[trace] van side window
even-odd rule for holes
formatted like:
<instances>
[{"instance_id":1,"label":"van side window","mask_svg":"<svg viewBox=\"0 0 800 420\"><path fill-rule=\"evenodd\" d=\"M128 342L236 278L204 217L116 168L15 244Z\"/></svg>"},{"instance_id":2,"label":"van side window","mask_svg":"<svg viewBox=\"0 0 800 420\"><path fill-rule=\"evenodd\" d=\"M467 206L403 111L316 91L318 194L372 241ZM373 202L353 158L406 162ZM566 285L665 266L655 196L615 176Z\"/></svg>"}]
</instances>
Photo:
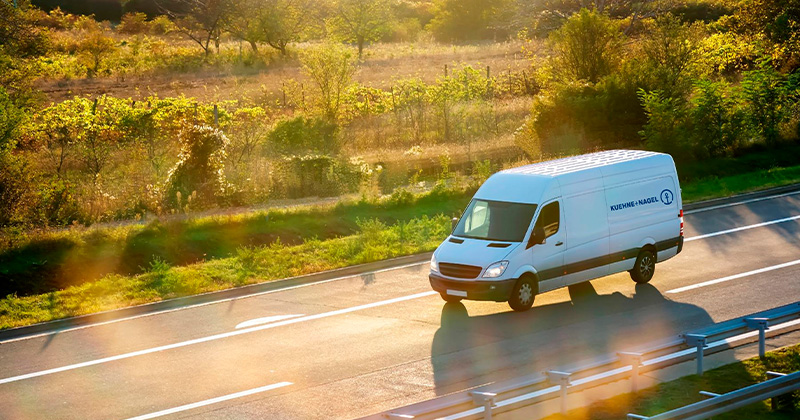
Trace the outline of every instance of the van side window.
<instances>
[{"instance_id":1,"label":"van side window","mask_svg":"<svg viewBox=\"0 0 800 420\"><path fill-rule=\"evenodd\" d=\"M560 224L560 211L559 202L557 201L546 205L541 211L536 223L536 227L541 226L544 230L546 237L549 237L558 232Z\"/></svg>"}]
</instances>

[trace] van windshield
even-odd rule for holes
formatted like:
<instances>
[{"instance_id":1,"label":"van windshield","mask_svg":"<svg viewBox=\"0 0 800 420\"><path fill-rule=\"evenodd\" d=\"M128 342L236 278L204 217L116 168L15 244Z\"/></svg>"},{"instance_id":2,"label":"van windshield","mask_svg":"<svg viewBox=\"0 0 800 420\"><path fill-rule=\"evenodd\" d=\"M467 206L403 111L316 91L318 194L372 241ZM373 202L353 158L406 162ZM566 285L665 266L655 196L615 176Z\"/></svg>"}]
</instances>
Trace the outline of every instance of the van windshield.
<instances>
[{"instance_id":1,"label":"van windshield","mask_svg":"<svg viewBox=\"0 0 800 420\"><path fill-rule=\"evenodd\" d=\"M453 232L453 236L478 239L513 242L521 242L530 224L537 206L536 204L529 204L473 199L464 213Z\"/></svg>"}]
</instances>

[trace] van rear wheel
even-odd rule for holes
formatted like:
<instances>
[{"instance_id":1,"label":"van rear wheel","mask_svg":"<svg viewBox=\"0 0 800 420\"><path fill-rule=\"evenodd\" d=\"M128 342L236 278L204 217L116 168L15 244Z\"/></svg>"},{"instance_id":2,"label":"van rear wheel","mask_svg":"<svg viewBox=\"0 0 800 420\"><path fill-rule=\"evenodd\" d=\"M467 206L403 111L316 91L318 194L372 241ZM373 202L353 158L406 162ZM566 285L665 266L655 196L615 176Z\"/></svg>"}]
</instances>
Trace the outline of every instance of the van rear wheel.
<instances>
[{"instance_id":1,"label":"van rear wheel","mask_svg":"<svg viewBox=\"0 0 800 420\"><path fill-rule=\"evenodd\" d=\"M629 271L632 279L637 283L642 284L647 283L652 279L655 270L656 258L654 253L648 249L642 249L638 255L633 269Z\"/></svg>"},{"instance_id":2,"label":"van rear wheel","mask_svg":"<svg viewBox=\"0 0 800 420\"><path fill-rule=\"evenodd\" d=\"M513 288L508 302L511 308L515 311L521 312L526 311L531 308L534 302L536 291L536 285L532 282L536 281L529 276L523 276L517 280Z\"/></svg>"}]
</instances>

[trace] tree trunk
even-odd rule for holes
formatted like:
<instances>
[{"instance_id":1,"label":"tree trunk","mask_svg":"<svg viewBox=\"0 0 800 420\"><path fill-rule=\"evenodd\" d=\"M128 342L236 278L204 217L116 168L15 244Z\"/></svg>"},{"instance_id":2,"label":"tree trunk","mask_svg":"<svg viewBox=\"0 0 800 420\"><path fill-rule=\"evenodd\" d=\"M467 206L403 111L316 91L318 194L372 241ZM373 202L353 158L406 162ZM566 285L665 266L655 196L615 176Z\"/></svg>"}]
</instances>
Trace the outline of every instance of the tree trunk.
<instances>
[{"instance_id":1,"label":"tree trunk","mask_svg":"<svg viewBox=\"0 0 800 420\"><path fill-rule=\"evenodd\" d=\"M254 54L258 54L258 48L256 42L252 40L248 40L248 42Z\"/></svg>"}]
</instances>

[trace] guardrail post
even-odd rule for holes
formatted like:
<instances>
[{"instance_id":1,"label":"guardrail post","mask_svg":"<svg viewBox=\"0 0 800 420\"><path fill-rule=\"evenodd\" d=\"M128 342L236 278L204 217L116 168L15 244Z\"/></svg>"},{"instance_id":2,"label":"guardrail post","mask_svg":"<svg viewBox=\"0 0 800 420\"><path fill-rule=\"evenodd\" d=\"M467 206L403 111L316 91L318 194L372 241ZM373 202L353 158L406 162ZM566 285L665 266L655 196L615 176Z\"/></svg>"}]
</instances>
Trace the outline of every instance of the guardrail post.
<instances>
[{"instance_id":1,"label":"guardrail post","mask_svg":"<svg viewBox=\"0 0 800 420\"><path fill-rule=\"evenodd\" d=\"M631 365L632 367L631 379L632 383L632 392L637 392L638 390L639 368L642 364L642 359L643 355L641 353L627 352L619 352L617 353L620 358L622 363L627 365Z\"/></svg>"},{"instance_id":2,"label":"guardrail post","mask_svg":"<svg viewBox=\"0 0 800 420\"><path fill-rule=\"evenodd\" d=\"M566 414L567 408L567 387L571 385L570 381L570 377L571 373L556 371L548 371L544 373L546 373L548 380L552 383L560 386L561 414Z\"/></svg>"},{"instance_id":3,"label":"guardrail post","mask_svg":"<svg viewBox=\"0 0 800 420\"><path fill-rule=\"evenodd\" d=\"M474 403L484 407L484 420L492 420L492 409L494 406L495 401L496 393L482 392L475 391L468 393L472 398Z\"/></svg>"},{"instance_id":4,"label":"guardrail post","mask_svg":"<svg viewBox=\"0 0 800 420\"><path fill-rule=\"evenodd\" d=\"M772 411L776 411L781 410L782 407L793 407L792 397L793 393L787 393L789 394L779 395L771 398L770 403ZM767 380L775 379L786 375L787 374L771 371L766 371Z\"/></svg>"},{"instance_id":5,"label":"guardrail post","mask_svg":"<svg viewBox=\"0 0 800 420\"><path fill-rule=\"evenodd\" d=\"M686 343L688 346L697 348L697 375L702 376L704 371L703 367L703 363L704 349L706 345L707 336L698 334L687 334L685 337Z\"/></svg>"},{"instance_id":6,"label":"guardrail post","mask_svg":"<svg viewBox=\"0 0 800 420\"><path fill-rule=\"evenodd\" d=\"M765 355L765 331L769 326L769 320L766 318L744 318L744 321L749 329L757 329L759 332L759 357L763 358Z\"/></svg>"}]
</instances>

